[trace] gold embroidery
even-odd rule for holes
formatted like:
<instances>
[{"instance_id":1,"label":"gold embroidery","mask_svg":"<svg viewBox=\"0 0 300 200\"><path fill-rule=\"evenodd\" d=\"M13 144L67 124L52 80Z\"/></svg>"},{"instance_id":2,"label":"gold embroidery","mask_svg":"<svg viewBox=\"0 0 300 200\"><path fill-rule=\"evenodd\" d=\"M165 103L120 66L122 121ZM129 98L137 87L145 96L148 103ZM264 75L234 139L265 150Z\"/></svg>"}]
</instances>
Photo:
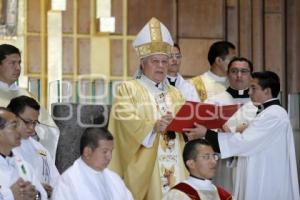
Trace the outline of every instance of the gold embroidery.
<instances>
[{"instance_id":1,"label":"gold embroidery","mask_svg":"<svg viewBox=\"0 0 300 200\"><path fill-rule=\"evenodd\" d=\"M191 79L191 83L195 86L196 89L198 94L201 101L202 102L204 102L207 98L207 93L204 83L201 78L202 77L198 76L196 77L195 77Z\"/></svg>"},{"instance_id":2,"label":"gold embroidery","mask_svg":"<svg viewBox=\"0 0 300 200\"><path fill-rule=\"evenodd\" d=\"M47 156L47 155L46 151L40 150L39 149L38 154L43 156Z\"/></svg>"},{"instance_id":3,"label":"gold embroidery","mask_svg":"<svg viewBox=\"0 0 300 200\"><path fill-rule=\"evenodd\" d=\"M171 51L171 47L168 43L160 42L152 42L154 43L150 43L144 44L140 46L136 47L137 53L138 51L138 56L141 58L148 56L152 54L162 53L165 54L169 55Z\"/></svg>"},{"instance_id":4,"label":"gold embroidery","mask_svg":"<svg viewBox=\"0 0 300 200\"><path fill-rule=\"evenodd\" d=\"M150 41L149 42L136 47L135 47L138 54L139 58L141 58L154 54L160 53L169 55L171 51L171 45L164 41L163 40L162 30L162 26L159 20L155 18L152 18L149 22Z\"/></svg>"},{"instance_id":5,"label":"gold embroidery","mask_svg":"<svg viewBox=\"0 0 300 200\"><path fill-rule=\"evenodd\" d=\"M160 22L155 18L152 18L149 23L150 31L151 41L154 42L162 42L162 35L160 26Z\"/></svg>"}]
</instances>

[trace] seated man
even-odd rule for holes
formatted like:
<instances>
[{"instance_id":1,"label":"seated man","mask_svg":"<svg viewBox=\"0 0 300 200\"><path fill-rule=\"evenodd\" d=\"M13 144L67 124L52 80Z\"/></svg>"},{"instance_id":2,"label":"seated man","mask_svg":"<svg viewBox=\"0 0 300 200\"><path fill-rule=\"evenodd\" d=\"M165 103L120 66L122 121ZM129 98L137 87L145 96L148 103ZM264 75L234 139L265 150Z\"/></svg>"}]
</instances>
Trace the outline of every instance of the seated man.
<instances>
[{"instance_id":1,"label":"seated man","mask_svg":"<svg viewBox=\"0 0 300 200\"><path fill-rule=\"evenodd\" d=\"M113 137L110 133L99 128L87 128L81 137L80 148L81 157L77 159L71 167L64 172L59 180L57 185L54 189L52 200L72 200L76 199L97 200L134 200L131 194L120 177L114 172L106 168L108 165L112 157L113 143Z\"/></svg>"},{"instance_id":2,"label":"seated man","mask_svg":"<svg viewBox=\"0 0 300 200\"><path fill-rule=\"evenodd\" d=\"M190 174L190 176L184 181L176 185L164 196L163 200L198 200L202 199L221 200L228 200L232 199L231 195L221 188L214 185L211 180L215 175L217 168L217 162L219 158L218 154L214 152L212 146L205 140L201 139L198 139L187 142L184 148L183 155L184 163Z\"/></svg>"},{"instance_id":3,"label":"seated man","mask_svg":"<svg viewBox=\"0 0 300 200\"><path fill-rule=\"evenodd\" d=\"M14 151L21 155L24 159L26 161L35 167L36 176L44 187L45 190L47 191L48 197L51 197L52 190L58 179L60 175L51 156L49 152L43 145L31 137L35 135L35 128L38 123L38 121L40 106L36 100L30 97L26 96L19 96L11 100L7 108L17 116L18 116L21 121L20 123L25 123L20 130L22 139L21 141L21 145L15 148Z\"/></svg>"},{"instance_id":4,"label":"seated man","mask_svg":"<svg viewBox=\"0 0 300 200\"><path fill-rule=\"evenodd\" d=\"M21 137L20 133L18 131L18 120L16 116L5 108L0 106L0 200L35 200L40 199L45 200L47 199L47 195L45 191L35 175L31 166L27 162L22 159L22 157L12 150L16 146L20 145Z\"/></svg>"}]
</instances>

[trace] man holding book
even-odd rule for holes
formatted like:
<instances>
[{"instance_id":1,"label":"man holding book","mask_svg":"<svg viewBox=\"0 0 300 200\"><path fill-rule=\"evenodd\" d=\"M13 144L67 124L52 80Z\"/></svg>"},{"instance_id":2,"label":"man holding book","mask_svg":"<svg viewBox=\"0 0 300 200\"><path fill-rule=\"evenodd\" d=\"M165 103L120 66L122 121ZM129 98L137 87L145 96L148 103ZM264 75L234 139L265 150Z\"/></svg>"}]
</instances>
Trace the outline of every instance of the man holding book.
<instances>
[{"instance_id":1,"label":"man holding book","mask_svg":"<svg viewBox=\"0 0 300 200\"><path fill-rule=\"evenodd\" d=\"M176 88L169 85L166 78L170 52L173 43L172 38L167 28L159 21L153 17L138 34L133 43L140 59L140 66L137 72L134 80L126 81L120 85L112 106L109 123L109 129L114 135L116 145L113 154L110 168L118 173L123 179L136 200L145 200L161 199L166 192L177 183L185 178L187 174L182 159L182 151L184 144L184 140L182 135L174 132L170 133L166 133L166 128L172 119L178 108L185 102L184 98Z\"/></svg>"}]
</instances>

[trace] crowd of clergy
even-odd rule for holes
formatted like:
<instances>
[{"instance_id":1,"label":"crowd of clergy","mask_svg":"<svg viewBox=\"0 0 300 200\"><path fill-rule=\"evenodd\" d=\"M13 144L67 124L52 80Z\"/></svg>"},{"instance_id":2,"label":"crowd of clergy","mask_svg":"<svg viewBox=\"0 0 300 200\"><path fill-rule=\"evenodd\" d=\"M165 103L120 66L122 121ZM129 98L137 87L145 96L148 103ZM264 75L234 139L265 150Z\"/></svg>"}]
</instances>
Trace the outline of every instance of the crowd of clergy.
<instances>
[{"instance_id":1,"label":"crowd of clergy","mask_svg":"<svg viewBox=\"0 0 300 200\"><path fill-rule=\"evenodd\" d=\"M180 68L182 55L179 45L173 42L170 32L158 19L152 18L136 36L133 45L140 60L140 64L132 80L124 81L119 85L111 107L108 128L85 128L80 140L80 157L65 171L60 174L55 165L55 158L59 135L59 129L49 114L27 90L19 87L17 82L21 72L21 51L11 44L0 44L0 200L133 200L232 200L300 200L293 130L287 112L281 105L278 97L280 90L280 80L277 74L271 71L253 72L253 63L246 58L237 56L235 45L227 41L218 41L212 44L208 50L209 71L186 81L180 74ZM196 102L200 105L211 104L224 108L229 105L239 105L238 110L225 120L225 124L214 130L196 122L190 127L182 127L181 131L174 131L168 127L178 111L187 102Z\"/></svg>"}]
</instances>

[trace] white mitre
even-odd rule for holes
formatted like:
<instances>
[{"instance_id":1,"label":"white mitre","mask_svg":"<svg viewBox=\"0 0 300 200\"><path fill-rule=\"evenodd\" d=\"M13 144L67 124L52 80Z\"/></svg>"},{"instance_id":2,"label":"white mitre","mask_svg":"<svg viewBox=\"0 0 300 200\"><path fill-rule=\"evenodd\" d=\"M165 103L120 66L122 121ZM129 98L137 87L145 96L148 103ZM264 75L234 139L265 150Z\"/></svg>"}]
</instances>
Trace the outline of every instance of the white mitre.
<instances>
[{"instance_id":1,"label":"white mitre","mask_svg":"<svg viewBox=\"0 0 300 200\"><path fill-rule=\"evenodd\" d=\"M134 41L133 42L133 46L135 49L140 59L154 54L165 54L169 56L171 51L171 47L173 46L173 41L171 35L169 31L164 24L163 24L157 19L153 17L143 28L137 35Z\"/></svg>"}]
</instances>

